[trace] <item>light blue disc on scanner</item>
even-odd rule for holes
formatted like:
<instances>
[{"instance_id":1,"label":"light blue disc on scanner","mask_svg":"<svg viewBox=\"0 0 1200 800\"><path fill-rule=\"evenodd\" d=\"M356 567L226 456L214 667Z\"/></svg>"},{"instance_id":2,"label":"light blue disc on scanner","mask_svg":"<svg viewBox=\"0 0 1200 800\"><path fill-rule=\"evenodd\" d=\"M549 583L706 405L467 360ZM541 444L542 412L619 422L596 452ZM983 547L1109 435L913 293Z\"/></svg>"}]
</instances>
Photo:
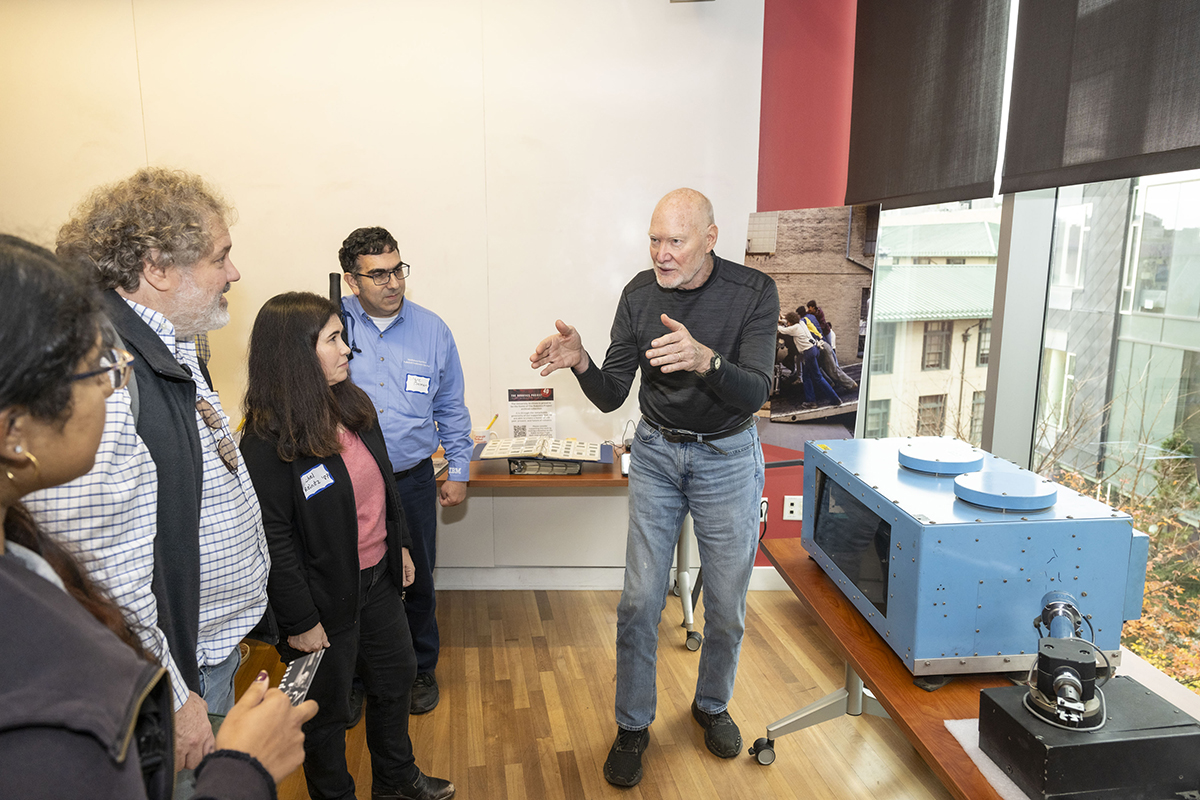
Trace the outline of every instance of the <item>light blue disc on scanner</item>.
<instances>
[{"instance_id":1,"label":"light blue disc on scanner","mask_svg":"<svg viewBox=\"0 0 1200 800\"><path fill-rule=\"evenodd\" d=\"M984 452L960 440L938 437L918 437L905 441L898 449L898 460L901 465L910 469L929 474L951 476L977 471L983 467Z\"/></svg>"},{"instance_id":2,"label":"light blue disc on scanner","mask_svg":"<svg viewBox=\"0 0 1200 800\"><path fill-rule=\"evenodd\" d=\"M1057 489L1054 483L1031 472L1023 470L1019 472L1002 472L998 471L974 472L957 476L954 482L954 491L958 498L982 507L1003 511L1039 511L1053 506L1057 498Z\"/></svg>"}]
</instances>

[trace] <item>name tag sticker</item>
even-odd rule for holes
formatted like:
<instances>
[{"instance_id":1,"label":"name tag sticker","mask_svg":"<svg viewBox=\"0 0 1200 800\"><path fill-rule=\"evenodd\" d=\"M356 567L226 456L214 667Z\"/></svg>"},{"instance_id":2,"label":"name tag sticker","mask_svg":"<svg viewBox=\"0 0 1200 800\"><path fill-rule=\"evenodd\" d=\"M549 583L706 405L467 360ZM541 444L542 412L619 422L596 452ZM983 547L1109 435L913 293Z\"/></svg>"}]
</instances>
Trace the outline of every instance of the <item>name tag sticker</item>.
<instances>
[{"instance_id":1,"label":"name tag sticker","mask_svg":"<svg viewBox=\"0 0 1200 800\"><path fill-rule=\"evenodd\" d=\"M319 465L308 471L302 474L301 477L302 488L306 499L309 499L334 483L333 479L327 468L323 465Z\"/></svg>"},{"instance_id":2,"label":"name tag sticker","mask_svg":"<svg viewBox=\"0 0 1200 800\"><path fill-rule=\"evenodd\" d=\"M430 389L431 378L411 373L407 375L405 390L409 392L424 394L428 394Z\"/></svg>"}]
</instances>

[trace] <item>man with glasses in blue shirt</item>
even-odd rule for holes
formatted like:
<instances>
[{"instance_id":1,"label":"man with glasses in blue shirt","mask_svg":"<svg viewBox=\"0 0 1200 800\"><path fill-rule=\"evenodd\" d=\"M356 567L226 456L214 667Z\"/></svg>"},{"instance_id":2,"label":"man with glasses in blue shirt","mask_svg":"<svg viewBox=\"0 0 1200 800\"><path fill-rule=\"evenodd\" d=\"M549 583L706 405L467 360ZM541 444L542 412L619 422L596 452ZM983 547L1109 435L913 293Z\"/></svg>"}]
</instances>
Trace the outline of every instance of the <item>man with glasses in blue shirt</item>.
<instances>
[{"instance_id":1,"label":"man with glasses in blue shirt","mask_svg":"<svg viewBox=\"0 0 1200 800\"><path fill-rule=\"evenodd\" d=\"M440 648L433 577L436 560L437 507L458 506L465 498L472 444L469 413L464 401L464 383L458 351L450 329L436 314L404 298L410 266L402 261L396 240L382 227L357 228L345 240L338 254L345 280L354 295L342 299L345 332L352 350L351 377L375 404L393 468L397 488L414 543L412 553L417 576L405 592L405 607L417 660L418 673L412 691L411 714L429 713L440 701L435 672ZM449 463L447 481L437 487L431 457L441 443Z\"/></svg>"}]
</instances>

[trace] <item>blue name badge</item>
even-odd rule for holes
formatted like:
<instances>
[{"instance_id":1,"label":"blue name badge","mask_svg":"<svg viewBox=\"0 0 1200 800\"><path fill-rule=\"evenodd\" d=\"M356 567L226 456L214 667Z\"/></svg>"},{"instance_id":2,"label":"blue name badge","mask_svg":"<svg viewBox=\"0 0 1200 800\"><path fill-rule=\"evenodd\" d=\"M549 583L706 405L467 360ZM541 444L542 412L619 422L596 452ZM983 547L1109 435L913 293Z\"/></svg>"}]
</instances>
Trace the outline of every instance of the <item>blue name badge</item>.
<instances>
[{"instance_id":1,"label":"blue name badge","mask_svg":"<svg viewBox=\"0 0 1200 800\"><path fill-rule=\"evenodd\" d=\"M319 465L302 474L301 479L302 489L304 493L305 499L309 499L334 483L333 479L325 465Z\"/></svg>"}]
</instances>

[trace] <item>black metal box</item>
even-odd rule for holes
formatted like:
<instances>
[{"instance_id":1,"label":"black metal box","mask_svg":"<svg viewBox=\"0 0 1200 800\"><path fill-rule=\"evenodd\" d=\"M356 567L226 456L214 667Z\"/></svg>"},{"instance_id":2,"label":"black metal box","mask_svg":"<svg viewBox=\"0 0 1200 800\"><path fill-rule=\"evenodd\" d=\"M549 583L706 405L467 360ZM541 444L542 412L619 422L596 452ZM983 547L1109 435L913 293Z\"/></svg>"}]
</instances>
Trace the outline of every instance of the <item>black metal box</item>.
<instances>
[{"instance_id":1,"label":"black metal box","mask_svg":"<svg viewBox=\"0 0 1200 800\"><path fill-rule=\"evenodd\" d=\"M1180 800L1187 797L1200 797L1200 723L1127 676L1117 676L1103 686L1107 721L1099 730L1081 731L1059 729L1036 716L1022 704L1028 689L1023 686L986 689L981 692L979 727L981 748L1026 794L1045 800Z\"/></svg>"}]
</instances>

